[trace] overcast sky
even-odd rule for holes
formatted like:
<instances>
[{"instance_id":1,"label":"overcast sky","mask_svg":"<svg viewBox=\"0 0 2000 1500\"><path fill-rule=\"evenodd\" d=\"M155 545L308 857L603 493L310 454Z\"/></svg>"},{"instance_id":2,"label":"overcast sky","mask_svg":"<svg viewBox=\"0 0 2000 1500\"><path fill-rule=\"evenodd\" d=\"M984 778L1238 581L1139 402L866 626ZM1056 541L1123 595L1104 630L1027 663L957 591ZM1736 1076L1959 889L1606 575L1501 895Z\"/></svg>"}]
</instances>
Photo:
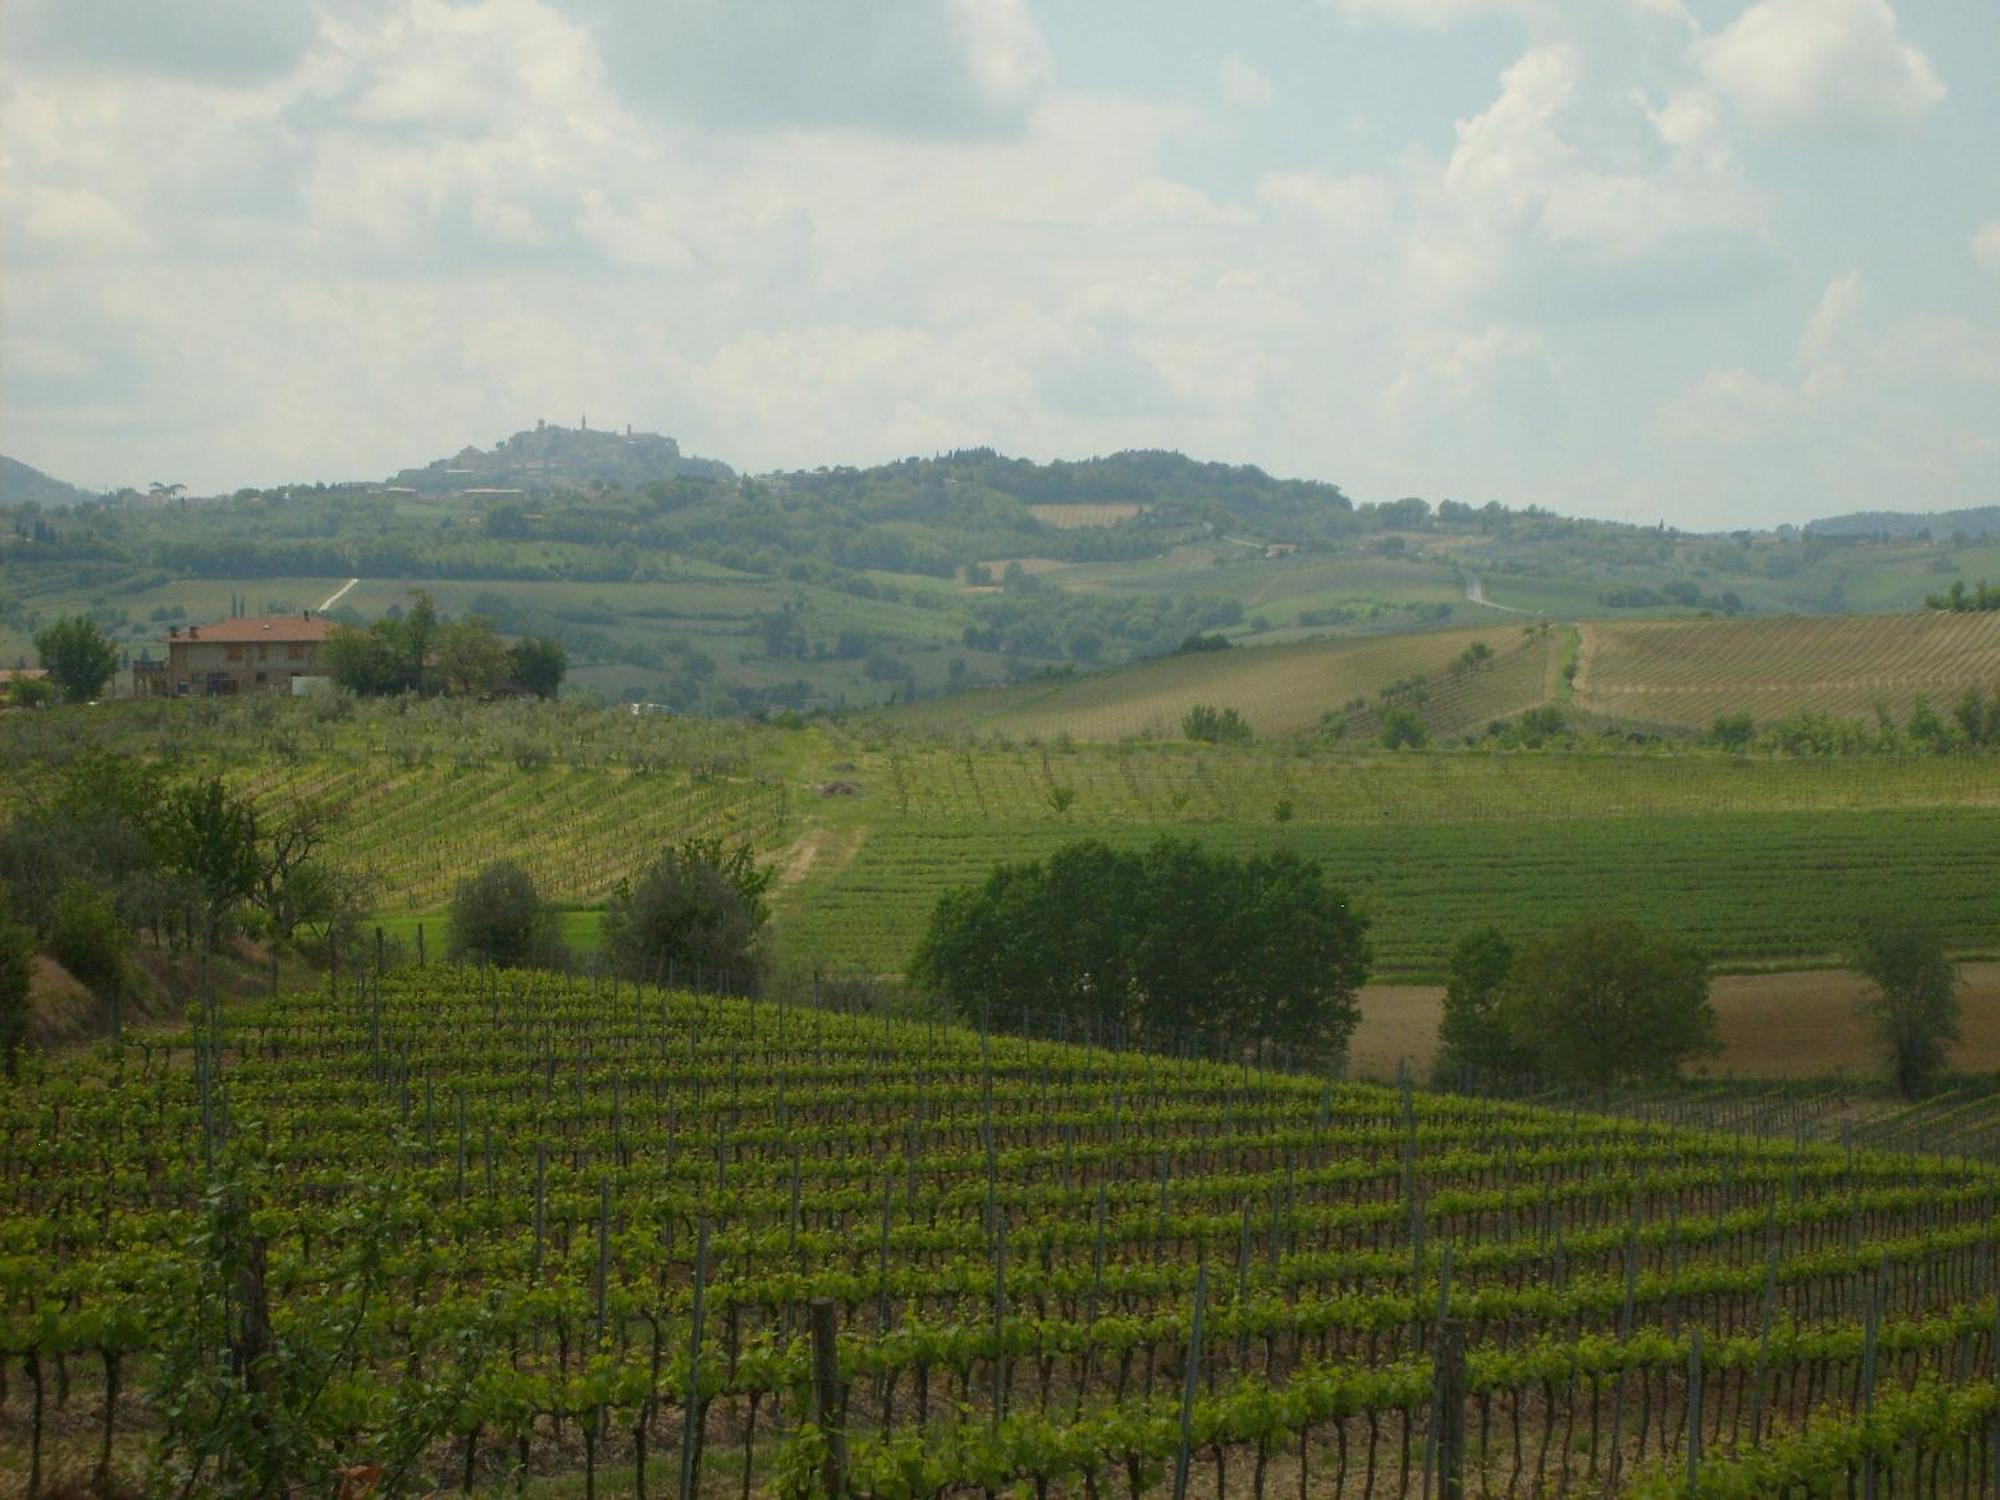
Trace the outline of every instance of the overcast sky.
<instances>
[{"instance_id":1,"label":"overcast sky","mask_svg":"<svg viewBox=\"0 0 2000 1500\"><path fill-rule=\"evenodd\" d=\"M5 0L0 61L0 450L87 486L181 481L195 489L380 475L546 420L650 428L746 469L868 462L980 443L1041 459L1156 446L1339 482L1358 498L1486 499L1696 527L1769 523L1864 507L1927 509L2000 502L2000 4L1963 0L931 0Z\"/></svg>"}]
</instances>

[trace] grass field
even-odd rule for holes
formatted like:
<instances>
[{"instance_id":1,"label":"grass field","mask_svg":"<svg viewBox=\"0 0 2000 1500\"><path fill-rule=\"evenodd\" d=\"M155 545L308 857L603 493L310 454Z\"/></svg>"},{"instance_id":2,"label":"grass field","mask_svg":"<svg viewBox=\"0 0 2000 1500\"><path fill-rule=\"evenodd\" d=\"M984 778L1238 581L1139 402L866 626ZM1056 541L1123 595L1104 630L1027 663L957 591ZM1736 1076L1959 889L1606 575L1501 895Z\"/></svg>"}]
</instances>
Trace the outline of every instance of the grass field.
<instances>
[{"instance_id":1,"label":"grass field","mask_svg":"<svg viewBox=\"0 0 2000 1500\"><path fill-rule=\"evenodd\" d=\"M973 1494L1167 1496L1185 1463L1202 1497L1418 1495L1428 1455L1478 1495L1685 1495L1698 1448L1701 1498L1781 1494L1812 1478L1926 1500L1970 1493L1995 1462L1996 1172L1980 1164L1430 1095L1114 1051L573 980L430 967L334 999L317 989L125 1050L64 1056L0 1096L0 1325L11 1377L0 1391L0 1467L35 1489L82 1491L93 1468L137 1493L236 1493L252 1488L232 1463L282 1422L284 1473L261 1487L333 1494L343 1469L381 1494L632 1493L821 1495L826 1433L842 1435L841 1491L862 1500L934 1500ZM255 1356L268 1328L293 1379L242 1382L224 1360ZM830 1371L815 1398L812 1321L831 1318Z\"/></svg>"},{"instance_id":2,"label":"grass field","mask_svg":"<svg viewBox=\"0 0 2000 1500\"><path fill-rule=\"evenodd\" d=\"M1704 729L1721 713L1750 713L1760 724L1810 711L1872 720L1876 704L1884 704L1901 721L1921 696L1943 711L1970 686L1986 691L2000 684L2000 615L1929 613L1912 615L1801 617L1775 619L1590 623L1583 626L1583 649L1574 687L1578 707L1611 718Z\"/></svg>"}]
</instances>

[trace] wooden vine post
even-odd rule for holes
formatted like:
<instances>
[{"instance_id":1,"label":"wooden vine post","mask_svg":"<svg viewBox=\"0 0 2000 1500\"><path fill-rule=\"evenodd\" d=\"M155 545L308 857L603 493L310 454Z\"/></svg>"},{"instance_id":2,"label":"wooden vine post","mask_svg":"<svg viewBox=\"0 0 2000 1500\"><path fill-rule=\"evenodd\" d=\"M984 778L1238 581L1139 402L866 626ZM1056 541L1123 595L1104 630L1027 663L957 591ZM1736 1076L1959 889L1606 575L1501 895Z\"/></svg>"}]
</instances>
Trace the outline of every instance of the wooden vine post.
<instances>
[{"instance_id":1,"label":"wooden vine post","mask_svg":"<svg viewBox=\"0 0 2000 1500\"><path fill-rule=\"evenodd\" d=\"M1461 1318L1444 1318L1439 1325L1435 1353L1434 1384L1437 1406L1436 1447L1440 1500L1465 1500L1464 1466L1465 1450L1465 1408L1467 1393L1467 1375L1465 1349L1465 1324Z\"/></svg>"},{"instance_id":2,"label":"wooden vine post","mask_svg":"<svg viewBox=\"0 0 2000 1500\"><path fill-rule=\"evenodd\" d=\"M822 1489L829 1500L837 1500L847 1494L846 1449L837 1353L837 1305L830 1297L813 1299L809 1309L812 1354L814 1420L825 1441L821 1475Z\"/></svg>"}]
</instances>

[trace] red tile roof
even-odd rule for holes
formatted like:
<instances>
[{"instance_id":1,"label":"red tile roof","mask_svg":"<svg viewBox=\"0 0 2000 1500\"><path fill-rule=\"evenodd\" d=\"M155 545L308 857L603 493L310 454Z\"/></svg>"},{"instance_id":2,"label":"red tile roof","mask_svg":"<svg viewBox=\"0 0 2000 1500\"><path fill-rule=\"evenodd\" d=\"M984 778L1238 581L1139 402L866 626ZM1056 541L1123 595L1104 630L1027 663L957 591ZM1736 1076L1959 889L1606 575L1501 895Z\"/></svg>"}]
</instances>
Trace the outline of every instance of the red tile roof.
<instances>
[{"instance_id":1,"label":"red tile roof","mask_svg":"<svg viewBox=\"0 0 2000 1500\"><path fill-rule=\"evenodd\" d=\"M334 628L332 622L319 615L284 614L270 616L232 618L188 628L181 632L179 639L231 643L256 641L261 642L320 642L326 640Z\"/></svg>"}]
</instances>

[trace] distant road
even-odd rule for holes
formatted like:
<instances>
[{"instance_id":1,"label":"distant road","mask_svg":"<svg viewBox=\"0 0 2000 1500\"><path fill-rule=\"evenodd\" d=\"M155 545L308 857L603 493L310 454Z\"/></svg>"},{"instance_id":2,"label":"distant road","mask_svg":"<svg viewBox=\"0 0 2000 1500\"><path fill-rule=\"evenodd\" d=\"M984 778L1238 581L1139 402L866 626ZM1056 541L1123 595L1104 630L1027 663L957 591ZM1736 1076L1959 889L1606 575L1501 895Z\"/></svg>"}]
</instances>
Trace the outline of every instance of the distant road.
<instances>
[{"instance_id":1,"label":"distant road","mask_svg":"<svg viewBox=\"0 0 2000 1500\"><path fill-rule=\"evenodd\" d=\"M332 607L361 580L357 578L350 578L343 586L321 603L318 607L318 612L324 612Z\"/></svg>"},{"instance_id":2,"label":"distant road","mask_svg":"<svg viewBox=\"0 0 2000 1500\"><path fill-rule=\"evenodd\" d=\"M1534 614L1539 612L1519 607L1503 605L1488 599L1485 593L1482 579L1476 573L1466 572L1464 576L1466 598L1469 602L1502 611L1529 614Z\"/></svg>"}]
</instances>

